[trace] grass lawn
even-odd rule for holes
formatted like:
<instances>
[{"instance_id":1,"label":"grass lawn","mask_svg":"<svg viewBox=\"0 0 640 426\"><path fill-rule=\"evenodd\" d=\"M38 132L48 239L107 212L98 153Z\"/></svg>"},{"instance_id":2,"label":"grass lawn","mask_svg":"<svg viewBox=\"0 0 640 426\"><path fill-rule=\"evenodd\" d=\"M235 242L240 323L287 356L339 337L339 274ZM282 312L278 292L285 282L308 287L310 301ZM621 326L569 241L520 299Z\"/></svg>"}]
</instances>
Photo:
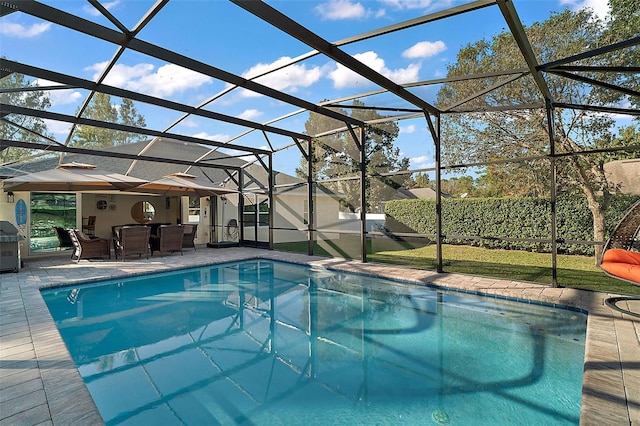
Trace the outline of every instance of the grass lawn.
<instances>
[{"instance_id":1,"label":"grass lawn","mask_svg":"<svg viewBox=\"0 0 640 426\"><path fill-rule=\"evenodd\" d=\"M550 254L505 250L496 250L467 246L443 245L443 271L535 282L543 284L552 284L551 258ZM563 287L575 288L614 293L640 295L640 287L626 282L608 277L595 265L592 257L578 256L558 255L557 260L558 284ZM372 252L368 247L367 261L402 265L431 270L436 270L436 246L432 244L424 247ZM277 250L307 253L307 242L275 244ZM324 256L335 256L338 254L329 252L324 248L316 243L313 254Z\"/></svg>"}]
</instances>

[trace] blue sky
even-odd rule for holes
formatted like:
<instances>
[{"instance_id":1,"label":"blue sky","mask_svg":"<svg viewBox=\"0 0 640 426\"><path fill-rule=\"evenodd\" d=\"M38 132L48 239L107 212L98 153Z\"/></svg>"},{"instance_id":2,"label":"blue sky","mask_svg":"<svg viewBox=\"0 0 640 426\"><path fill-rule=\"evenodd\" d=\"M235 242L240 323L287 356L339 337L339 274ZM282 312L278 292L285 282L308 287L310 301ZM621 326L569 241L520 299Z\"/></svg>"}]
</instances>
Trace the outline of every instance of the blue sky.
<instances>
[{"instance_id":1,"label":"blue sky","mask_svg":"<svg viewBox=\"0 0 640 426\"><path fill-rule=\"evenodd\" d=\"M308 47L264 23L233 4L220 0L207 1L171 0L139 34L139 38L247 78L311 51ZM344 50L372 68L398 83L445 77L447 63L453 63L461 46L499 34L506 26L496 5L475 12L378 38L344 46ZM115 46L20 13L12 13L0 19L0 54L12 60L92 80L97 78L116 51ZM286 0L267 2L329 41L334 42L375 29L465 3L453 0L341 0L319 1ZM226 83L129 50L120 59L105 81L108 84L195 106L228 87ZM313 102L371 91L377 88L326 57L315 56L256 81ZM211 110L259 122L268 122L298 109L243 90L234 90L207 106ZM515 6L524 25L547 19L551 11L590 7L603 18L608 11L606 0L514 0ZM433 153L423 119L400 121L401 134L397 142L403 154L411 159L412 169L433 166ZM211 123L196 117L189 117L173 128L172 132L219 141L232 140L246 130L237 126ZM146 0L116 0L101 3L128 28L133 28L155 2ZM85 1L66 0L42 2L111 28L116 28ZM87 95L86 91L75 89L50 91L53 111L72 115ZM179 118L177 114L138 103L138 110L145 116L148 129L164 130ZM293 150L275 157L275 168L291 172L298 162ZM303 132L306 115L297 115L273 125ZM268 144L261 133L255 132L236 142L264 148ZM68 124L49 122L49 130L62 143L68 134ZM390 97L375 97L376 104L390 106L408 106ZM275 148L291 144L291 139L270 135L270 142ZM429 102L434 102L438 87L419 92ZM43 86L52 82L38 81Z\"/></svg>"}]
</instances>

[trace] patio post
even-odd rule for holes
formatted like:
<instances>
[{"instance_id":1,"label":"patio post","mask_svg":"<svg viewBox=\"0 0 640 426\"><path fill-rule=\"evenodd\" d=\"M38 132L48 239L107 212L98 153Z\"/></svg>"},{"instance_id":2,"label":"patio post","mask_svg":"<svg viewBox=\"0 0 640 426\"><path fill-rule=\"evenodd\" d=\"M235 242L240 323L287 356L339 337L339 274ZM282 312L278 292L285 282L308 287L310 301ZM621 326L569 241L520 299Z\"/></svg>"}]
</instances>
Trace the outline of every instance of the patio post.
<instances>
[{"instance_id":1,"label":"patio post","mask_svg":"<svg viewBox=\"0 0 640 426\"><path fill-rule=\"evenodd\" d=\"M271 151L268 156L268 180L269 184L268 188L269 216L268 214L269 225L268 246L269 250L273 250L274 237L274 233L273 229L274 225L274 206L273 187L275 183L274 181L273 166L273 154ZM259 217L259 212L256 210L256 223Z\"/></svg>"},{"instance_id":2,"label":"patio post","mask_svg":"<svg viewBox=\"0 0 640 426\"><path fill-rule=\"evenodd\" d=\"M367 240L366 221L367 207L366 200L366 178L367 180L366 171L366 147L365 130L364 126L360 126L359 139L360 137L360 143L355 142L359 146L360 152L360 185L361 189L360 218L360 224L361 262L367 262Z\"/></svg>"},{"instance_id":3,"label":"patio post","mask_svg":"<svg viewBox=\"0 0 640 426\"><path fill-rule=\"evenodd\" d=\"M434 138L435 146L434 154L435 156L436 182L436 238L437 242L436 251L436 268L437 272L443 272L442 241L444 237L442 233L442 203L441 172L441 118L439 114L436 118L436 126Z\"/></svg>"},{"instance_id":4,"label":"patio post","mask_svg":"<svg viewBox=\"0 0 640 426\"><path fill-rule=\"evenodd\" d=\"M239 225L238 242L241 247L244 240L244 218L243 214L244 210L244 169L239 169L238 178L238 185L240 192L238 198L238 223Z\"/></svg>"},{"instance_id":5,"label":"patio post","mask_svg":"<svg viewBox=\"0 0 640 426\"><path fill-rule=\"evenodd\" d=\"M558 287L557 274L557 219L556 204L557 198L556 175L555 138L555 125L554 127L555 117L554 110L550 99L546 99L545 106L547 116L550 144L550 190L551 224L552 267L552 287Z\"/></svg>"},{"instance_id":6,"label":"patio post","mask_svg":"<svg viewBox=\"0 0 640 426\"><path fill-rule=\"evenodd\" d=\"M439 115L435 116L436 122L435 127L428 112L424 111L426 121L434 142L435 181L436 221L435 225L436 243L436 272L443 272L442 249L442 241L444 237L442 234L442 222L441 218L442 212L441 181L441 116Z\"/></svg>"},{"instance_id":7,"label":"patio post","mask_svg":"<svg viewBox=\"0 0 640 426\"><path fill-rule=\"evenodd\" d=\"M313 195L314 191L313 189L314 177L313 173L314 165L313 163L314 159L312 152L313 148L312 139L308 140L307 164L308 168L307 173L307 194L308 198L307 203L307 227L308 249L308 255L312 256L314 253L314 234L313 227L314 229Z\"/></svg>"}]
</instances>

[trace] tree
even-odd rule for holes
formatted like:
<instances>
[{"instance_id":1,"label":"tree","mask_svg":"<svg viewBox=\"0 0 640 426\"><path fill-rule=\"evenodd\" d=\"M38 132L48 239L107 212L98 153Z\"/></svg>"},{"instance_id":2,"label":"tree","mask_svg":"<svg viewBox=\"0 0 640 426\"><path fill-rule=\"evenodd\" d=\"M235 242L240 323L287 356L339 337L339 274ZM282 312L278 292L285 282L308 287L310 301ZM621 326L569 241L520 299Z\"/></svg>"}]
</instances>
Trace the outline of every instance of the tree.
<instances>
[{"instance_id":1,"label":"tree","mask_svg":"<svg viewBox=\"0 0 640 426\"><path fill-rule=\"evenodd\" d=\"M550 172L548 163L537 162L533 161L526 161L510 164L491 164L486 167L484 173L477 178L476 183L477 187L473 196L478 197L510 197L527 196L536 197L548 195L549 191Z\"/></svg>"},{"instance_id":2,"label":"tree","mask_svg":"<svg viewBox=\"0 0 640 426\"><path fill-rule=\"evenodd\" d=\"M145 128L146 124L144 117L138 113L132 100L124 98L122 98L122 103L117 111L120 119L119 123L131 126ZM126 132L119 132L118 136L116 140L117 141L116 145L134 143L147 138L138 134Z\"/></svg>"},{"instance_id":3,"label":"tree","mask_svg":"<svg viewBox=\"0 0 640 426\"><path fill-rule=\"evenodd\" d=\"M550 186L550 165L544 157L549 154L549 135L545 110L540 108L499 112L477 112L466 114L449 114L443 121L443 161L451 163L462 163L510 159L515 161L486 168L488 183L504 177L511 187L532 188L534 194L545 194ZM594 49L612 42L607 27L588 10L573 12L567 10L553 15L546 21L534 24L525 30L539 63L545 63ZM594 241L605 240L604 215L615 189L605 176L603 164L614 159L632 155L628 151L592 155L569 155L556 162L558 185L564 189L578 188L586 197L594 220ZM612 148L629 141L611 136L614 120L610 117L584 110L556 108L554 125L556 153L572 154L583 150ZM491 40L484 39L466 46L458 54L457 63L449 66L449 77L525 67L525 63L511 35L503 31ZM620 92L546 73L545 78L554 101L588 105L614 105L626 99ZM475 106L542 103L542 95L531 77L523 77L471 102ZM438 105L443 108L495 84L498 77L445 84L438 95ZM581 60L580 65L619 65L620 55L602 55ZM610 83L619 84L629 79L613 73L582 72L583 76ZM518 158L540 155L540 159L518 161ZM601 246L596 246L596 262L601 253ZM632 0L614 0L613 3L626 3ZM619 21L614 16L607 25Z\"/></svg>"},{"instance_id":4,"label":"tree","mask_svg":"<svg viewBox=\"0 0 640 426\"><path fill-rule=\"evenodd\" d=\"M409 169L409 159L400 155L400 150L392 144L400 132L397 123L393 121L387 121L366 128L364 143L364 155L367 179L365 183L366 193L367 211L381 211L383 201L391 199L396 190L410 181L410 175L383 176L387 173ZM312 141L312 156L314 168L313 172L314 180L330 179L335 180L322 184L345 197L340 200L343 209L353 212L359 210L361 189L360 180L360 152L349 131L342 131L318 137ZM309 118L305 124L306 133L310 135L319 135L344 127L344 122L311 112ZM354 101L350 116L365 122L382 118L376 111L364 108L363 102ZM307 162L302 158L300 167L296 168L296 174L300 177L306 179L308 172ZM340 113L348 115L346 111L341 109Z\"/></svg>"},{"instance_id":5,"label":"tree","mask_svg":"<svg viewBox=\"0 0 640 426\"><path fill-rule=\"evenodd\" d=\"M93 97L91 102L82 115L83 118L92 119L112 123L116 123L143 128L146 127L145 119L137 111L133 102L129 99L121 98L122 103L119 105L112 104L110 95L102 93L96 93ZM75 131L73 140L76 146L91 148L98 148L132 143L147 139L147 137L143 135L104 128L95 127L86 125L78 125Z\"/></svg>"},{"instance_id":6,"label":"tree","mask_svg":"<svg viewBox=\"0 0 640 426\"><path fill-rule=\"evenodd\" d=\"M419 188L430 188L432 187L428 174L420 172L416 174L414 187Z\"/></svg>"},{"instance_id":7,"label":"tree","mask_svg":"<svg viewBox=\"0 0 640 426\"><path fill-rule=\"evenodd\" d=\"M448 179L443 179L441 183L441 189L443 193L450 195L454 197L473 197L475 193L475 183L473 177L469 176L462 176L458 178L456 177Z\"/></svg>"},{"instance_id":8,"label":"tree","mask_svg":"<svg viewBox=\"0 0 640 426\"><path fill-rule=\"evenodd\" d=\"M618 42L638 36L640 25L640 9L636 0L609 0L610 9L602 39L605 45ZM616 51L610 54L610 59L612 63L621 66L638 66L640 63L640 49L636 46ZM636 73L624 73L616 76L617 83L625 87L630 88L636 91L640 91L640 79ZM640 97L632 97L628 98L632 106L640 107Z\"/></svg>"},{"instance_id":9,"label":"tree","mask_svg":"<svg viewBox=\"0 0 640 426\"><path fill-rule=\"evenodd\" d=\"M39 90L23 90L27 88L32 88L36 87L33 80L28 79L22 74L13 72L0 80L0 87L7 90L0 93L0 102L4 104L13 105L39 110L45 110L51 107L50 99L46 92ZM47 130L47 126L43 119L24 115L11 115L5 118L13 124L11 124L4 120L0 121L0 134L3 139L27 142L44 142L42 137L51 139L52 135ZM0 163L7 164L28 157L33 154L32 150L10 147L0 151ZM11 89L24 89L14 91Z\"/></svg>"}]
</instances>

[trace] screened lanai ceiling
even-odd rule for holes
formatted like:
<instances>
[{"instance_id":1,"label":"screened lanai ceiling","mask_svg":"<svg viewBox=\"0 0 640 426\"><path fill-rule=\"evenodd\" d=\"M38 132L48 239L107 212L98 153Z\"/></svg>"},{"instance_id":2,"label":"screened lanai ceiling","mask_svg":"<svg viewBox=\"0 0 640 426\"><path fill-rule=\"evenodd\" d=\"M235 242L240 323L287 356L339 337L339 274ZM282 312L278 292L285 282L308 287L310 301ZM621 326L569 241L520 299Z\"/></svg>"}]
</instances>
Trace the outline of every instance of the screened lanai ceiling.
<instances>
[{"instance_id":1,"label":"screened lanai ceiling","mask_svg":"<svg viewBox=\"0 0 640 426\"><path fill-rule=\"evenodd\" d=\"M586 66L588 59L638 48L640 35L565 57L548 57L548 52L536 52L525 29L566 7L567 2L556 0L405 1L209 1L45 1L15 0L1 2L2 78L22 73L30 82L21 87L3 87L2 119L8 128L19 129L24 117L37 117L47 123L47 129L18 140L9 131L3 136L1 149L28 149L34 155L2 165L19 171L21 163L50 155L82 154L126 158L133 165L124 173L131 173L137 159L176 164L175 171L188 171L194 166L209 168L237 168L239 159L291 172L305 155L306 141L317 136L304 128L311 112L336 120L338 128L358 139L359 131L387 120L398 121L401 131L397 142L402 152L415 158L434 156L432 147L439 142L438 124L443 115L462 112L563 107L633 117L639 114L632 101L614 105L576 104L572 99L555 99L548 88L550 75L623 93L627 99L639 97L637 90L594 77L594 73L639 76L640 66ZM460 48L485 38L490 39L504 32L510 33L517 47L511 67L466 75L448 73L448 64L455 63ZM79 126L105 128L148 138L138 152L121 153L73 143ZM145 125L87 118L87 110L95 107L96 94L108 94L113 99L127 99L145 121ZM188 160L147 155L154 143L164 138L209 148ZM482 90L438 106L438 92L443 85L472 79L484 81ZM532 102L522 105L507 99L500 103L486 94L513 84L530 86L536 97ZM27 95L37 89L47 92L51 104L41 108L8 101L8 93ZM366 123L344 112L355 108L372 109L380 116ZM411 168L420 169L421 163L414 161Z\"/></svg>"}]
</instances>

